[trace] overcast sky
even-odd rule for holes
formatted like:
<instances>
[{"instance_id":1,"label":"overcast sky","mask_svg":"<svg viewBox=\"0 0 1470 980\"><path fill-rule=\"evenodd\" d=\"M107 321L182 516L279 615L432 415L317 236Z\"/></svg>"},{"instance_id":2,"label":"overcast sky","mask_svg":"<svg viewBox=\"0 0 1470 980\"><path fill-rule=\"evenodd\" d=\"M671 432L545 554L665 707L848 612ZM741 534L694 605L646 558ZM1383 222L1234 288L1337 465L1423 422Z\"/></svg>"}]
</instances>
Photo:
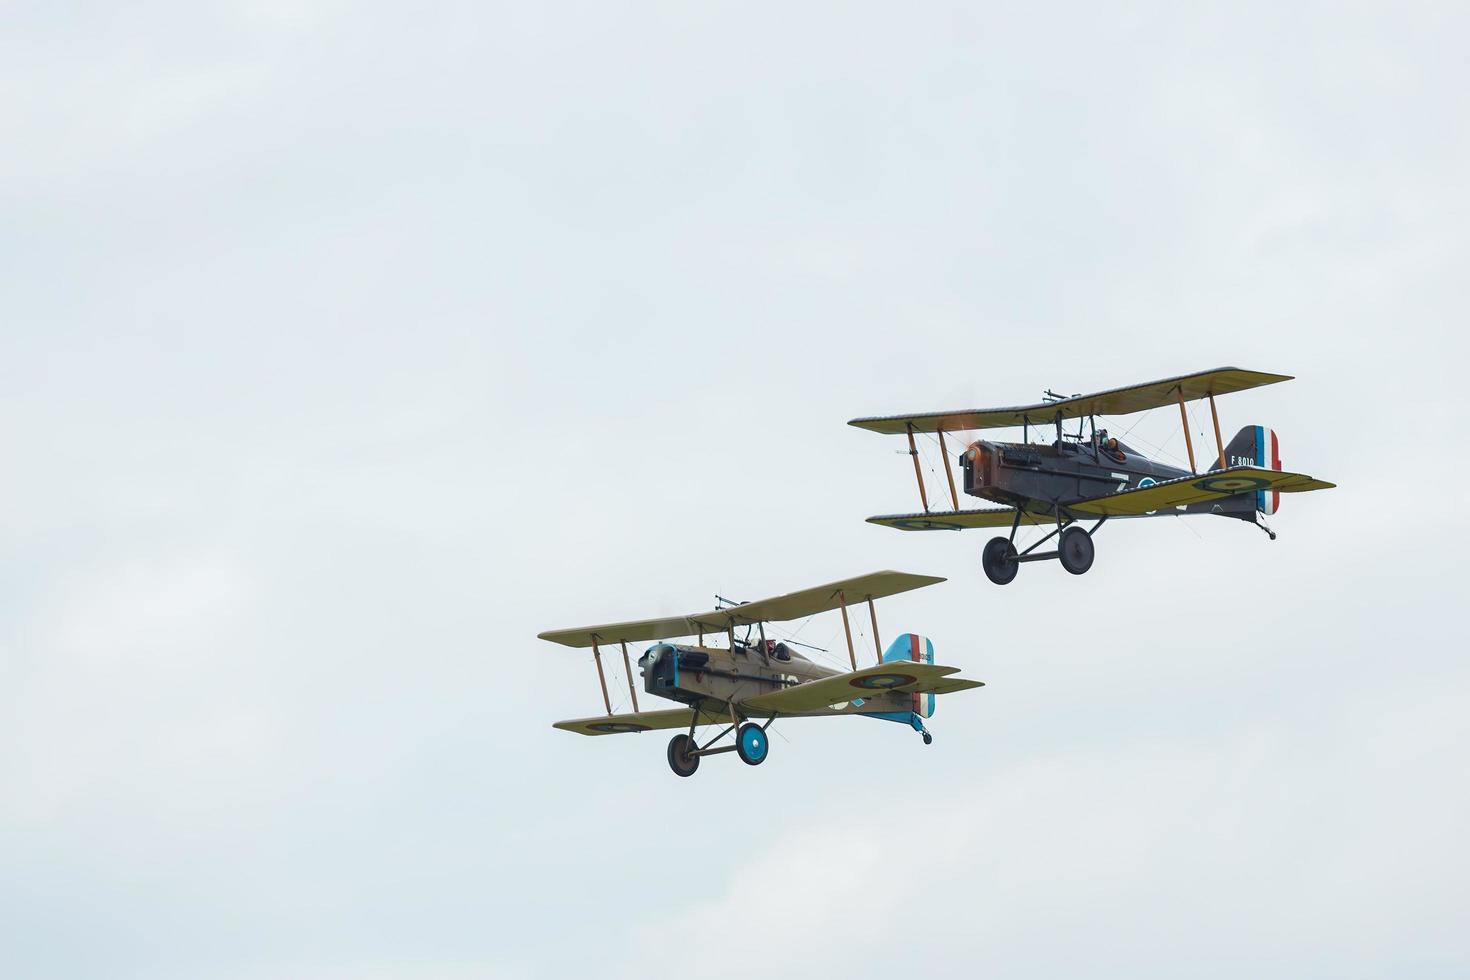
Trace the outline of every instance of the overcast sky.
<instances>
[{"instance_id":1,"label":"overcast sky","mask_svg":"<svg viewBox=\"0 0 1470 980\"><path fill-rule=\"evenodd\" d=\"M1464 389L1470 97L1466 8L1452 4L992 5L219 3L3 4L0 63L0 974L31 978L463 978L784 976L1449 977L1470 973L1465 603ZM1272 425L1286 465L1341 485L1283 502L1274 543L1244 523L1208 518L1108 525L1086 577L1030 564L1003 590L979 571L986 533L906 535L861 520L918 504L900 443L844 426L855 415L1008 404L1226 365L1294 374L1299 380L1221 400L1222 426ZM880 604L882 634L918 631L985 688L942 699L929 748L904 727L843 719L778 723L769 761L757 770L721 755L682 781L665 766L665 734L584 739L549 726L602 708L590 656L535 640L539 630L709 607L714 593L748 600L882 567L948 576L945 584ZM1110 422L1181 459L1177 412ZM828 615L794 629L840 656L840 622Z\"/></svg>"}]
</instances>

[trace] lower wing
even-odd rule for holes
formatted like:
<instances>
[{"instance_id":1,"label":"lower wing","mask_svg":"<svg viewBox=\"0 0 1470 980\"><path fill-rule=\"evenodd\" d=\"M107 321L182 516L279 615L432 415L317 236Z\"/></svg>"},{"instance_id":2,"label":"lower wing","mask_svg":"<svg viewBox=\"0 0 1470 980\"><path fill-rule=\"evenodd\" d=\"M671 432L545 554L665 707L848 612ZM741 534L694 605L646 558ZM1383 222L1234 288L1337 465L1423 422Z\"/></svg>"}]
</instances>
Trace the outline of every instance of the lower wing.
<instances>
[{"instance_id":1,"label":"lower wing","mask_svg":"<svg viewBox=\"0 0 1470 980\"><path fill-rule=\"evenodd\" d=\"M958 530L978 528L1010 527L1015 520L1017 511L1011 508L990 508L956 511L873 516L866 522L911 531L944 530ZM1051 525L1055 523L1055 517L1021 512L1021 526L1042 525Z\"/></svg>"},{"instance_id":2,"label":"lower wing","mask_svg":"<svg viewBox=\"0 0 1470 980\"><path fill-rule=\"evenodd\" d=\"M1099 516L1135 516L1256 491L1271 490L1287 493L1333 488L1334 484L1297 473L1246 466L1240 466L1186 477L1067 504L1064 508L1069 512Z\"/></svg>"},{"instance_id":3,"label":"lower wing","mask_svg":"<svg viewBox=\"0 0 1470 980\"><path fill-rule=\"evenodd\" d=\"M559 721L553 724L554 728L591 736L637 732L665 729L689 729L696 713L695 709L686 708L629 713ZM699 723L706 724L718 720L707 716Z\"/></svg>"}]
</instances>

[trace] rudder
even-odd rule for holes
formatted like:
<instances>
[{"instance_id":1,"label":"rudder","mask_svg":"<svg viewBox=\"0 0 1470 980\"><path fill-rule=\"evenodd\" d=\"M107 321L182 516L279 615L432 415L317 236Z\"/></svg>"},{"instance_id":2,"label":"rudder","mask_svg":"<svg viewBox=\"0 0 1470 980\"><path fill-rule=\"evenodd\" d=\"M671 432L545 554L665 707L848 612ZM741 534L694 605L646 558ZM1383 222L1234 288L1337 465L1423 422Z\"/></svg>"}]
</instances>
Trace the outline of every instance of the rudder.
<instances>
[{"instance_id":1,"label":"rudder","mask_svg":"<svg viewBox=\"0 0 1470 980\"><path fill-rule=\"evenodd\" d=\"M1254 425L1242 428L1225 448L1225 462L1227 467L1240 466L1252 466L1265 469L1282 470L1282 464L1279 454L1279 440L1274 430L1263 426ZM1259 490L1254 493L1256 510L1269 516L1279 510L1280 492L1273 490ZM1211 469L1220 469L1218 462Z\"/></svg>"},{"instance_id":2,"label":"rudder","mask_svg":"<svg viewBox=\"0 0 1470 980\"><path fill-rule=\"evenodd\" d=\"M934 664L934 648L932 642L926 637L916 634L908 633L901 635L891 643L883 655L882 662L916 662ZM913 701L912 711L922 718L932 717L935 707L936 696L932 693L911 694Z\"/></svg>"}]
</instances>

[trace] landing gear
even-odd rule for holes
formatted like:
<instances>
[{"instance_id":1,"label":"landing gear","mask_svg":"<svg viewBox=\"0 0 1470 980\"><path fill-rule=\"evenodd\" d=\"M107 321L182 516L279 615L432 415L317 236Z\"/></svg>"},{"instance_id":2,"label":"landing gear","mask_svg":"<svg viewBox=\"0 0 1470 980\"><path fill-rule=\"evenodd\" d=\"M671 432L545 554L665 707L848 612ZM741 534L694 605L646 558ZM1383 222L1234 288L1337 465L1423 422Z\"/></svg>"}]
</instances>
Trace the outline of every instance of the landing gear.
<instances>
[{"instance_id":1,"label":"landing gear","mask_svg":"<svg viewBox=\"0 0 1470 980\"><path fill-rule=\"evenodd\" d=\"M769 752L769 739L766 731L776 719L775 713L764 725L743 721L734 705L728 705L730 724L702 745L694 737L695 723L702 717L698 709L694 715L688 733L674 736L668 744L667 757L671 769L681 777L691 776L696 771L702 756L733 752L747 765L756 766L765 761ZM733 733L733 743L714 747L716 743ZM715 715L709 714L706 719L712 719Z\"/></svg>"},{"instance_id":2,"label":"landing gear","mask_svg":"<svg viewBox=\"0 0 1470 980\"><path fill-rule=\"evenodd\" d=\"M1091 535L1081 527L1069 526L1063 530L1059 538L1057 556L1064 569L1073 575L1081 575L1088 571L1093 563L1095 551Z\"/></svg>"},{"instance_id":3,"label":"landing gear","mask_svg":"<svg viewBox=\"0 0 1470 980\"><path fill-rule=\"evenodd\" d=\"M769 749L769 742L763 727L748 721L739 728L736 738L736 752L740 759L748 765L759 765L766 759Z\"/></svg>"},{"instance_id":4,"label":"landing gear","mask_svg":"<svg viewBox=\"0 0 1470 980\"><path fill-rule=\"evenodd\" d=\"M1015 578L1019 568L1016 550L1011 541L1004 537L995 537L988 542L982 553L982 567L987 577L994 583L1000 585L1008 584Z\"/></svg>"},{"instance_id":5,"label":"landing gear","mask_svg":"<svg viewBox=\"0 0 1470 980\"><path fill-rule=\"evenodd\" d=\"M668 762L674 773L682 777L692 776L699 767L700 758L698 752L698 747L693 738L685 734L680 734L675 736L670 740L667 751Z\"/></svg>"},{"instance_id":6,"label":"landing gear","mask_svg":"<svg viewBox=\"0 0 1470 980\"><path fill-rule=\"evenodd\" d=\"M988 578L996 584L1005 585L1015 579L1020 563L1057 559L1068 572L1075 575L1085 574L1093 564L1095 549L1092 537L1107 519L1103 517L1090 530L1075 526L1075 519L1064 517L1063 509L1059 507L1056 528L1017 554L1013 541L1014 534L1019 522L1019 512L1012 530L1012 539L997 537L988 542L982 554L982 566ZM1040 546L1054 538L1058 539L1056 550L1039 551Z\"/></svg>"},{"instance_id":7,"label":"landing gear","mask_svg":"<svg viewBox=\"0 0 1470 980\"><path fill-rule=\"evenodd\" d=\"M1261 515L1257 512L1255 521L1255 525L1261 529L1265 533L1269 536L1270 540L1275 541L1277 537L1276 533L1268 526Z\"/></svg>"},{"instance_id":8,"label":"landing gear","mask_svg":"<svg viewBox=\"0 0 1470 980\"><path fill-rule=\"evenodd\" d=\"M922 732L922 737L924 744L928 745L933 743L933 737L931 733L927 731Z\"/></svg>"}]
</instances>

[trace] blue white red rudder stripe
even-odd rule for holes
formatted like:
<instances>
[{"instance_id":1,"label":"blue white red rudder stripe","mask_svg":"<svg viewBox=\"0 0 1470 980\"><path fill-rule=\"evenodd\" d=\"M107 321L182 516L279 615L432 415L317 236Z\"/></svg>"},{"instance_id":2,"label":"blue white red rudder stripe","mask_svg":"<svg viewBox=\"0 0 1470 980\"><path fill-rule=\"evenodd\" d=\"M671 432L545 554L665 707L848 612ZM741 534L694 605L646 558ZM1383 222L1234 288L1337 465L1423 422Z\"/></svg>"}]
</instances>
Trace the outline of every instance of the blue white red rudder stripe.
<instances>
[{"instance_id":1,"label":"blue white red rudder stripe","mask_svg":"<svg viewBox=\"0 0 1470 980\"><path fill-rule=\"evenodd\" d=\"M1279 445L1276 433L1271 429L1261 426L1255 426L1256 465L1262 469L1281 470L1282 466L1279 454ZM1279 507L1280 493L1275 490L1258 490L1256 494L1256 509L1266 515L1273 515Z\"/></svg>"},{"instance_id":2,"label":"blue white red rudder stripe","mask_svg":"<svg viewBox=\"0 0 1470 980\"><path fill-rule=\"evenodd\" d=\"M1225 447L1225 467L1252 466L1270 470L1279 470L1283 468L1279 453L1279 442L1275 431L1262 425L1244 426ZM1274 514L1280 507L1280 492L1273 490L1253 490L1255 509L1267 515ZM1211 466L1211 471L1221 469L1220 463Z\"/></svg>"}]
</instances>

